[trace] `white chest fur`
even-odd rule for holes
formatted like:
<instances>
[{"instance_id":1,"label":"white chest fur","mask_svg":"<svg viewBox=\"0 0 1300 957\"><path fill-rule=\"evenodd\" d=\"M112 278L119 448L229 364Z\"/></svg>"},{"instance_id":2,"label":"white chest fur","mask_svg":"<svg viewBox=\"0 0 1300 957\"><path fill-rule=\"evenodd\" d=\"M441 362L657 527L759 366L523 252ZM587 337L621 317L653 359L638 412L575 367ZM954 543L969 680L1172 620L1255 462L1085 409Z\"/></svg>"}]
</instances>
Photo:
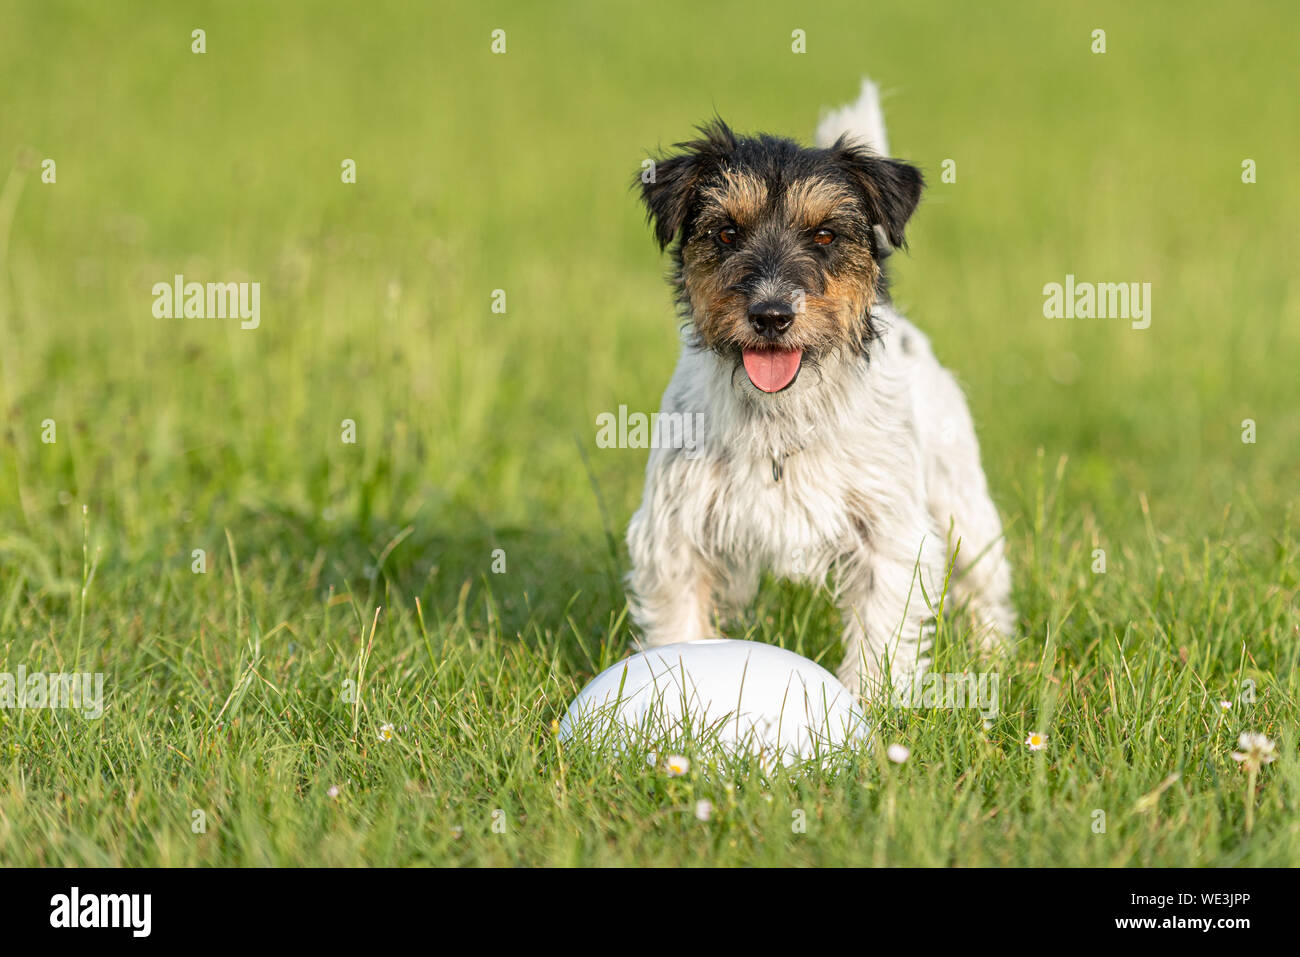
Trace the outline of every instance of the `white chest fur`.
<instances>
[{"instance_id":1,"label":"white chest fur","mask_svg":"<svg viewBox=\"0 0 1300 957\"><path fill-rule=\"evenodd\" d=\"M897 360L889 361L887 347L876 351L884 360L870 364L856 355L804 370L790 391L772 396L756 396L724 358L705 352L685 350L663 402L665 411L702 414L703 430L694 450L660 450L651 462L650 473L664 468L673 497L664 503L673 509L692 548L733 568L738 564L789 578L820 581L835 560L859 548L875 527L922 496L924 479L909 407L909 393Z\"/></svg>"}]
</instances>

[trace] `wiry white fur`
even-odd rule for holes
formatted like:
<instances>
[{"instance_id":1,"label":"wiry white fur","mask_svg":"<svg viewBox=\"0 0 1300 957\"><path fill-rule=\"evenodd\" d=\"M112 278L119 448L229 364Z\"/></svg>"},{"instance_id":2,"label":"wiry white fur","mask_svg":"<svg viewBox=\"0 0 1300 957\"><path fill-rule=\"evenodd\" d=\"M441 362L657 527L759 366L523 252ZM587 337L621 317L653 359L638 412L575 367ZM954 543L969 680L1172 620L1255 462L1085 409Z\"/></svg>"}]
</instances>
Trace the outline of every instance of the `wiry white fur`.
<instances>
[{"instance_id":1,"label":"wiry white fur","mask_svg":"<svg viewBox=\"0 0 1300 957\"><path fill-rule=\"evenodd\" d=\"M630 605L645 644L653 646L717 635L716 607L735 608L751 601L764 569L785 578L821 583L829 578L844 618L845 658L838 675L853 692L868 694L925 668L935 613L921 591L937 602L953 552L960 540L950 603L967 604L980 623L987 643L1010 633L1014 623L999 515L989 497L974 430L960 387L933 355L927 337L886 305L874 314L883 337L871 345L869 362L851 353L835 353L805 366L792 386L774 395L759 392L734 360L686 344L663 400L662 413L704 413L703 426L693 449L656 448L650 454L643 501L628 529ZM873 84L864 83L864 100L838 115L856 122L873 114L859 109L870 91L876 123L880 119ZM879 131L851 128L839 131L870 137Z\"/></svg>"}]
</instances>

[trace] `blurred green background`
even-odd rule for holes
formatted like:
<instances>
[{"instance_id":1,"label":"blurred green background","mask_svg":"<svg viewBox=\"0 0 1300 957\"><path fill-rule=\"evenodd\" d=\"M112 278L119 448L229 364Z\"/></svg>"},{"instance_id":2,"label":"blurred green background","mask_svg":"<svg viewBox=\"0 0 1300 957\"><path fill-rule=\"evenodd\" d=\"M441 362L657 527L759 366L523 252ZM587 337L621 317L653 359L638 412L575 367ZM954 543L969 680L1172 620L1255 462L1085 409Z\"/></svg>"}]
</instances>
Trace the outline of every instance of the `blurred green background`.
<instances>
[{"instance_id":1,"label":"blurred green background","mask_svg":"<svg viewBox=\"0 0 1300 957\"><path fill-rule=\"evenodd\" d=\"M0 1L0 645L10 661L81 647L76 612L83 578L83 503L95 577L84 645L123 674L156 675L149 702L194 696L214 713L231 686L188 662L180 644L217 633L223 668L239 658L245 604L310 645L322 591L370 588L354 615L368 625L372 607L419 595L430 618L463 619L500 546L511 562L466 634L572 631L622 650L621 534L639 498L646 451L597 449L595 416L619 408L653 412L676 360L678 333L659 255L629 184L646 155L681 139L716 112L737 129L810 137L821 110L855 98L863 74L881 84L893 154L921 165L931 183L910 229L911 252L892 259L896 299L967 388L995 498L1005 516L1026 635L1069 620L1078 592L1092 589L1092 618L1064 632L1075 652L1137 618L1165 571L1156 542L1189 548L1231 541L1240 594L1217 612L1238 613L1269 596L1294 613L1296 580L1278 538L1300 479L1296 370L1300 354L1295 46L1300 10L1294 3L608 3L84 3ZM260 281L261 328L243 332L233 320L155 319L151 287L179 273L193 281ZM1070 273L1083 281L1152 283L1152 324L1139 332L1122 319L1044 319L1042 287ZM836 658L834 618L823 609L803 652ZM596 666L565 638L562 662L576 683ZM1096 545L1111 550L1109 579L1089 578L1086 555ZM189 575L193 548L221 557L206 581ZM1058 510L1062 537L1043 551L1044 511ZM1051 504L1039 476L1069 457ZM248 565L232 584L226 531ZM1191 560L1181 584L1201 596L1202 576ZM340 442L341 420L357 422L357 444ZM340 163L356 160L357 184L341 183ZM57 162L57 183L40 182L44 159ZM192 30L206 30L206 53L191 53ZM1258 183L1242 183L1243 160L1256 161ZM1257 442L1242 443L1242 420L1257 422ZM56 420L57 442L41 442L43 420ZM1094 29L1106 30L1106 53L1091 53ZM506 31L506 54L490 52L495 29ZM792 30L805 31L807 53L792 53ZM940 182L944 160L956 161L956 183ZM550 689L552 711L576 685ZM506 291L506 313L492 312L494 290ZM781 623L789 604L763 605Z\"/></svg>"},{"instance_id":2,"label":"blurred green background","mask_svg":"<svg viewBox=\"0 0 1300 957\"><path fill-rule=\"evenodd\" d=\"M912 254L895 258L896 297L967 386L998 500L1010 511L1036 448L1069 454L1078 501L1105 511L1105 524L1132 520L1136 491L1147 491L1158 519L1203 529L1239 491L1264 511L1286 502L1298 472L1294 372L1300 348L1295 260L1300 188L1289 170L1298 149L1293 82L1284 82L1298 19L1284 2L1229 12L1220 5L818 5L404 4L73 4L6 4L0 50L0 154L8 164L3 312L3 521L38 538L81 524L68 495L140 549L192 522L215 529L245 506L444 523L460 529L551 528L578 537L600 532L577 434L620 527L637 502L644 452L596 450L594 416L619 405L653 411L675 360L677 330L658 257L628 184L647 152L675 142L716 111L737 128L809 136L820 109L852 98L864 73L881 83L894 153L922 165L932 183L912 227ZM262 327L152 317L150 286L179 272L196 281L260 280ZM1152 282L1152 328L1134 332L1121 320L1045 320L1041 287L1069 273L1083 280ZM57 160L56 185L15 164L23 154ZM39 422L51 416L63 429L55 447L39 443ZM358 445L339 443L341 419L358 421ZM1240 442L1242 419L1259 422L1258 444ZM357 161L356 186L339 182L343 158ZM490 53L491 30L506 30L507 54ZM1241 183L1242 159L1257 161L1258 184ZM1107 53L1090 53L1092 29L1106 29ZM806 30L807 54L791 53L791 30ZM956 160L957 183L938 181L943 159ZM193 28L207 31L207 53L190 52ZM492 290L506 290L507 313L491 312Z\"/></svg>"}]
</instances>

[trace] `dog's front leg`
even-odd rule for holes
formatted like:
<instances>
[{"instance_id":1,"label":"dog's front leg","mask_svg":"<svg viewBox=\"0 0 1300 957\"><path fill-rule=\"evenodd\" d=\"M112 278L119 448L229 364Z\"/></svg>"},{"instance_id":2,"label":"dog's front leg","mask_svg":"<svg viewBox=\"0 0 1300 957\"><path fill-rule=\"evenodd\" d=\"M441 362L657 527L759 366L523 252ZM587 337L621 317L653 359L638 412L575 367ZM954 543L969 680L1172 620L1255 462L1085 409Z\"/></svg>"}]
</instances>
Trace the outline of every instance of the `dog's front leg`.
<instances>
[{"instance_id":1,"label":"dog's front leg","mask_svg":"<svg viewBox=\"0 0 1300 957\"><path fill-rule=\"evenodd\" d=\"M864 546L839 561L836 573L837 600L844 620L844 658L837 674L851 693L867 698L877 698L928 666L927 654L934 634L934 612L928 604L919 583L924 580L926 593L935 599L942 584L942 555L928 540L909 561L901 554L886 554Z\"/></svg>"},{"instance_id":2,"label":"dog's front leg","mask_svg":"<svg viewBox=\"0 0 1300 957\"><path fill-rule=\"evenodd\" d=\"M702 556L688 543L670 513L656 512L648 499L630 522L627 539L632 568L627 578L631 616L645 647L703 639L714 635L714 576Z\"/></svg>"}]
</instances>

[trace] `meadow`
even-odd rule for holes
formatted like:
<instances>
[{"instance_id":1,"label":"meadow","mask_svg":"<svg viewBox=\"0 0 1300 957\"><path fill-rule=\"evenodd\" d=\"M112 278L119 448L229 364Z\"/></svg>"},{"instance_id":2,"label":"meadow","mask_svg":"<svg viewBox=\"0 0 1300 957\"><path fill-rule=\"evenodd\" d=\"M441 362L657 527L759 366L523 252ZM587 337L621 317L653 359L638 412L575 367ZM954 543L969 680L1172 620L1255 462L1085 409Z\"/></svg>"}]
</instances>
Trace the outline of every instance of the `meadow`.
<instances>
[{"instance_id":1,"label":"meadow","mask_svg":"<svg viewBox=\"0 0 1300 957\"><path fill-rule=\"evenodd\" d=\"M1044 4L505 3L0 3L0 499L0 671L102 673L103 716L46 708L0 708L0 862L9 865L1230 865L1300 864L1300 565L1294 501L1300 473L1297 123L1292 49L1300 12L1292 3ZM881 741L910 749L901 765L876 748L811 774L741 766L719 775L698 755L687 775L558 743L552 725L585 682L633 649L623 592L623 530L639 499L647 452L597 445L598 415L655 409L676 360L679 334L659 255L629 184L645 159L716 113L737 128L810 137L820 110L853 98L864 73L881 83L893 153L923 167L930 184L893 270L895 298L966 387L1014 568L1020 639L1001 669L999 713L869 705ZM770 581L734 635L782 645L834 669L839 659L837 615L825 591ZM1151 323L1044 316L1044 286L1066 280L1151 283ZM259 282L260 322L155 316L153 287L179 275L197 282ZM1231 756L1244 730L1276 741L1277 759L1251 779ZM960 673L973 666L962 627L941 622L935 670Z\"/></svg>"}]
</instances>

